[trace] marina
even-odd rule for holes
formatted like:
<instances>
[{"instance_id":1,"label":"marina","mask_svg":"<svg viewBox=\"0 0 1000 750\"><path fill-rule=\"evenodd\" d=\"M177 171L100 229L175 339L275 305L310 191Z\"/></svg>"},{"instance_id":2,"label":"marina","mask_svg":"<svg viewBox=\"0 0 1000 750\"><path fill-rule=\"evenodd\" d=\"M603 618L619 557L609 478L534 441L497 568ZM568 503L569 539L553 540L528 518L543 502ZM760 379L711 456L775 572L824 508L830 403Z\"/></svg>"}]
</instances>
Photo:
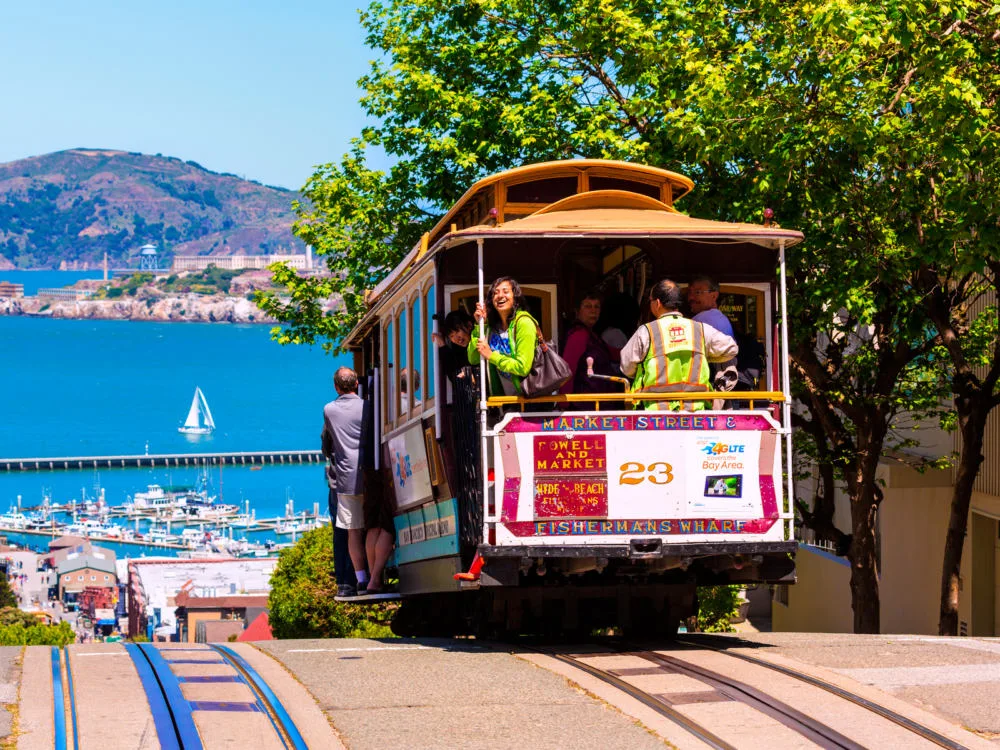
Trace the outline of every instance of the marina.
<instances>
[{"instance_id":1,"label":"marina","mask_svg":"<svg viewBox=\"0 0 1000 750\"><path fill-rule=\"evenodd\" d=\"M195 553L240 556L261 556L287 545L278 543L278 537L296 537L329 522L329 518L320 514L318 503L314 503L312 511L295 512L293 501L287 499L283 515L259 519L247 500L242 509L235 505L216 502L216 498L207 491L207 475L203 474L198 487L163 487L153 484L129 497L124 504L116 506L107 505L103 488L96 488L96 500L58 504L45 497L41 505L26 507L17 506L0 516L0 533L21 535L34 540L72 536L91 541Z\"/></svg>"},{"instance_id":2,"label":"marina","mask_svg":"<svg viewBox=\"0 0 1000 750\"><path fill-rule=\"evenodd\" d=\"M275 347L265 327L10 318L0 318L0 346L18 366L0 373L0 386L19 397L8 399L0 429L0 531L11 543L46 552L49 541L62 535L85 537L123 557L209 555L253 556L296 542L308 526L326 520L328 491L319 444L321 408L334 395L330 375L346 358L329 356L317 349ZM200 502L196 493L170 499L164 496L197 486L207 474L205 492L211 503ZM215 426L209 434L181 432L194 405L199 427ZM72 364L77 375L69 381L52 358ZM170 368L149 368L150 361L170 361ZM41 286L60 286L60 279L46 277ZM197 359L177 355L193 350L206 353ZM72 388L73 398L53 397ZM286 508L294 500L295 512Z\"/></svg>"}]
</instances>

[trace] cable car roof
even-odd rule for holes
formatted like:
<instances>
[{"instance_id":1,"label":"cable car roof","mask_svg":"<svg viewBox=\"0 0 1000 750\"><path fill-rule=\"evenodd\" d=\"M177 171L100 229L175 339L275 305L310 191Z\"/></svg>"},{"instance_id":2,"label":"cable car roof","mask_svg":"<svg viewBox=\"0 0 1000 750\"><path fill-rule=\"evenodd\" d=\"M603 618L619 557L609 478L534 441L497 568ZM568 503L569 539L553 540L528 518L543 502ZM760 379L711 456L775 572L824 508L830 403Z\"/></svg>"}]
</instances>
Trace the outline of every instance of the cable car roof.
<instances>
[{"instance_id":1,"label":"cable car roof","mask_svg":"<svg viewBox=\"0 0 1000 750\"><path fill-rule=\"evenodd\" d=\"M347 338L348 346L369 326L377 308L414 271L444 251L483 239L488 253L491 244L498 241L511 241L527 254L536 253L539 243L558 241L643 240L658 243L680 244L701 255L711 248L718 250L753 248L756 256L763 251L772 271L776 253L782 243L789 248L805 238L799 231L764 225L725 222L694 218L681 213L666 203L646 195L620 190L596 190L575 194L544 206L527 216L496 224L478 224L440 234L441 229L460 206L484 186L505 177L539 168L541 174L556 167L611 165L617 168L658 172L667 177L685 180L678 187L686 188L694 184L686 178L663 170L618 162L605 162L597 160L577 160L518 168L478 182L435 227L373 290L368 299L370 309ZM753 265L760 265L766 258L754 257Z\"/></svg>"},{"instance_id":2,"label":"cable car roof","mask_svg":"<svg viewBox=\"0 0 1000 750\"><path fill-rule=\"evenodd\" d=\"M605 190L579 194L560 200L524 218L514 220L499 226L474 226L444 236L433 250L478 238L565 236L579 236L618 238L663 237L720 242L729 241L759 245L776 251L782 239L787 247L802 241L803 233L774 226L723 222L690 217L655 199L625 191Z\"/></svg>"}]
</instances>

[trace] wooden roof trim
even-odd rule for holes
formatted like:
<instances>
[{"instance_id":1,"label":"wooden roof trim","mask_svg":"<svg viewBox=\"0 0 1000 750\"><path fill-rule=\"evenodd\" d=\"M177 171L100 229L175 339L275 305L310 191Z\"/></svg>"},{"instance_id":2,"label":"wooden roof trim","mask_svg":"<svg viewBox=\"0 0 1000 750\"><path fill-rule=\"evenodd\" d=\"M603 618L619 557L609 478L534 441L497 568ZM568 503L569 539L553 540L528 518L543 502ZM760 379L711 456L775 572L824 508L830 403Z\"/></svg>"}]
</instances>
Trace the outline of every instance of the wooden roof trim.
<instances>
[{"instance_id":1,"label":"wooden roof trim","mask_svg":"<svg viewBox=\"0 0 1000 750\"><path fill-rule=\"evenodd\" d=\"M670 213L679 213L676 209L658 200L642 194L619 190L598 190L580 193L561 199L534 212L530 216L535 216L563 211L584 210L594 208L608 208L654 210L658 210Z\"/></svg>"},{"instance_id":2,"label":"wooden roof trim","mask_svg":"<svg viewBox=\"0 0 1000 750\"><path fill-rule=\"evenodd\" d=\"M440 235L449 227L453 219L480 190L490 186L499 187L502 182L520 183L532 179L543 179L546 173L556 176L595 169L600 171L603 176L609 176L619 170L635 173L661 181L670 183L671 188L679 188L683 191L676 195L678 199L693 189L694 183L691 179L683 175L656 167L630 162L594 159L574 159L548 162L526 165L483 178L467 190L451 209L429 232L431 245L435 244Z\"/></svg>"}]
</instances>

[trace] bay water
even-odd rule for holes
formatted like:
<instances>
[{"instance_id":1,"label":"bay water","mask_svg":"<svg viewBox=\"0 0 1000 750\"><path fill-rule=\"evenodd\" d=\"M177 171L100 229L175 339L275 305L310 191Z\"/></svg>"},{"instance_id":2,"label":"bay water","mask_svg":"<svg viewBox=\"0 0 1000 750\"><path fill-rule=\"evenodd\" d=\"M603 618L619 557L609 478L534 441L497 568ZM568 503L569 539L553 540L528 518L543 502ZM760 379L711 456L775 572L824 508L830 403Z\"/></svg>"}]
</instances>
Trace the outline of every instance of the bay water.
<instances>
[{"instance_id":1,"label":"bay water","mask_svg":"<svg viewBox=\"0 0 1000 750\"><path fill-rule=\"evenodd\" d=\"M335 397L331 374L350 357L328 355L319 347L282 347L270 340L270 325L253 325L64 320L0 316L0 454L3 458L318 449L324 404ZM47 494L55 504L95 498L100 487L110 505L118 505L150 484L193 485L204 479L217 501L250 506L259 518L282 516L289 500L297 511L326 510L327 492L322 464L296 466L228 467L207 470L170 468L0 473L0 513L12 506L36 507ZM210 436L187 436L177 431L187 414L196 386L203 390L216 422L216 431ZM36 536L7 535L13 541L25 541L36 546L45 541ZM131 544L118 553L137 554Z\"/></svg>"}]
</instances>

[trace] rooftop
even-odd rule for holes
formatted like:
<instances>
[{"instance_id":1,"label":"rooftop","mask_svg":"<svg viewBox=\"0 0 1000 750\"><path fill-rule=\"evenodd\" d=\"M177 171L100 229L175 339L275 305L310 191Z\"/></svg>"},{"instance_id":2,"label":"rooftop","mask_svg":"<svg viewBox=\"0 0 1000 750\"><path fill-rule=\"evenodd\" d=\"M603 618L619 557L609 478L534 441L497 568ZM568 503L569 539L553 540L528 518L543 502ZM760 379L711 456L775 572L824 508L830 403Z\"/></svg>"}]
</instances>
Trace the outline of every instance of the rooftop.
<instances>
[{"instance_id":1,"label":"rooftop","mask_svg":"<svg viewBox=\"0 0 1000 750\"><path fill-rule=\"evenodd\" d=\"M161 611L161 621L165 624L174 625L178 594L183 588L190 597L210 598L239 596L261 598L265 601L270 590L270 576L277 564L277 558L208 560L179 560L175 558L162 558L157 560L141 559L130 562L130 588L137 592L147 612L159 607Z\"/></svg>"}]
</instances>

